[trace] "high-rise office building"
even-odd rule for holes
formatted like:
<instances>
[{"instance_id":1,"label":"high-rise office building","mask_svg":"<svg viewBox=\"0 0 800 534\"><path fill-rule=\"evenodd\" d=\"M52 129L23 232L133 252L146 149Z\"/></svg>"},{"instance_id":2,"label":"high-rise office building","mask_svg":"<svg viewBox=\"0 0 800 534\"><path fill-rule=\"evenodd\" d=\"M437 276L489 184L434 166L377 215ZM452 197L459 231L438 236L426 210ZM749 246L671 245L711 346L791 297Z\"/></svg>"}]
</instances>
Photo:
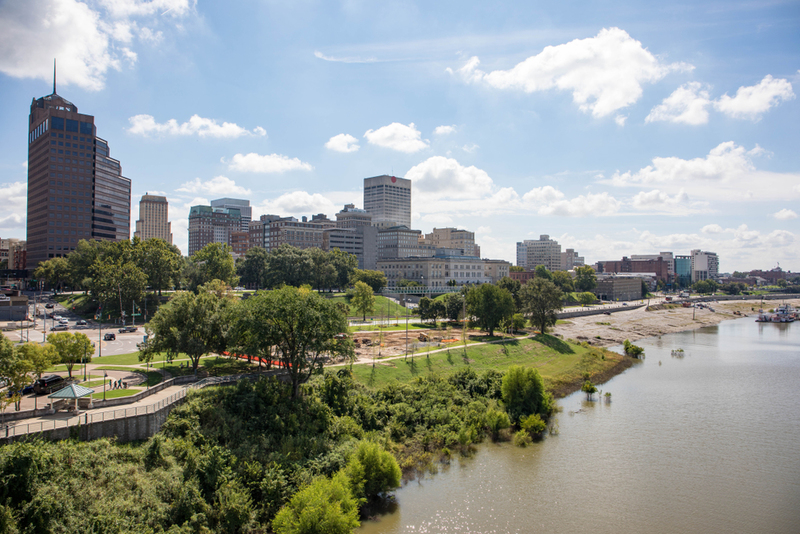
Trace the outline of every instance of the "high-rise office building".
<instances>
[{"instance_id":1,"label":"high-rise office building","mask_svg":"<svg viewBox=\"0 0 800 534\"><path fill-rule=\"evenodd\" d=\"M139 220L136 221L134 236L142 240L153 238L161 239L172 245L171 223L168 220L168 202L166 197L146 194L141 197L139 208Z\"/></svg>"},{"instance_id":2,"label":"high-rise office building","mask_svg":"<svg viewBox=\"0 0 800 534\"><path fill-rule=\"evenodd\" d=\"M249 230L249 224L252 219L252 209L249 200L226 198L214 200L210 202L212 208L233 208L239 210L241 218L241 231L248 232Z\"/></svg>"},{"instance_id":3,"label":"high-rise office building","mask_svg":"<svg viewBox=\"0 0 800 534\"><path fill-rule=\"evenodd\" d=\"M28 194L27 215L27 268L31 269L51 258L65 256L76 247L80 239L95 239L117 241L130 239L131 181L123 176L120 162L110 157L108 143L97 136L93 116L78 113L77 106L56 94L55 78L53 93L32 101L29 118Z\"/></svg>"},{"instance_id":4,"label":"high-rise office building","mask_svg":"<svg viewBox=\"0 0 800 534\"><path fill-rule=\"evenodd\" d=\"M192 255L210 243L222 243L231 245L231 233L241 232L241 218L240 211L235 208L216 208L209 206L200 205L191 207L188 222L188 255Z\"/></svg>"},{"instance_id":5,"label":"high-rise office building","mask_svg":"<svg viewBox=\"0 0 800 534\"><path fill-rule=\"evenodd\" d=\"M549 235L541 235L539 240L526 240L517 243L517 265L526 269L531 270L535 269L538 265L544 265L549 271L556 271L561 269L561 246L557 241L550 239Z\"/></svg>"},{"instance_id":6,"label":"high-rise office building","mask_svg":"<svg viewBox=\"0 0 800 534\"><path fill-rule=\"evenodd\" d=\"M397 226L405 226L410 227L411 221L411 180L385 175L364 179L364 210L372 216L372 224L381 228L385 228Z\"/></svg>"},{"instance_id":7,"label":"high-rise office building","mask_svg":"<svg viewBox=\"0 0 800 534\"><path fill-rule=\"evenodd\" d=\"M703 251L699 249L695 249L690 252L691 260L691 279L693 283L699 281L710 279L716 280L719 276L719 259L717 254L713 252Z\"/></svg>"}]
</instances>

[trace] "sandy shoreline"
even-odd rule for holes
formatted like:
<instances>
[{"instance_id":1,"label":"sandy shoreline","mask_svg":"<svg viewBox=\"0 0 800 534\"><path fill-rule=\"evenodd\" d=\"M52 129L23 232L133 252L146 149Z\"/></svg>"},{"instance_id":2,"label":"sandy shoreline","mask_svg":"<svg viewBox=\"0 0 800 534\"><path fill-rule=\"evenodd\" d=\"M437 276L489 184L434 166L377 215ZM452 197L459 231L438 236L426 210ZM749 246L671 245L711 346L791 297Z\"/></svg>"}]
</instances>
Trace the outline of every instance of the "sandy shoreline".
<instances>
[{"instance_id":1,"label":"sandy shoreline","mask_svg":"<svg viewBox=\"0 0 800 534\"><path fill-rule=\"evenodd\" d=\"M740 318L745 315L755 320L761 303L760 299L755 300L726 301L707 303L715 310L686 308L678 307L663 309L659 305L649 311L644 308L604 315L603 314L583 317L570 318L563 324L557 324L552 332L566 339L575 339L579 341L587 341L593 345L605 347L624 343L625 338L634 341L644 338L697 329L702 327L715 325L725 320ZM766 310L775 307L784 301L767 301L763 303ZM795 307L800 307L800 298L785 301ZM742 315L734 314L739 311Z\"/></svg>"}]
</instances>

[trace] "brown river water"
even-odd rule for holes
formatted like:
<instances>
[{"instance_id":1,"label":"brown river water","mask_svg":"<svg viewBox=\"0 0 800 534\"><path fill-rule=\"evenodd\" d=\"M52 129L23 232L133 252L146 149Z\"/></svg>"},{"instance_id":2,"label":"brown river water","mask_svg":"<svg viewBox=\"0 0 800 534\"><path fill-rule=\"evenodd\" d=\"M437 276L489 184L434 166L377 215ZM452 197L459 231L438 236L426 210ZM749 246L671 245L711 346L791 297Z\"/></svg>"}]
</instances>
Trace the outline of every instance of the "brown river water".
<instances>
[{"instance_id":1,"label":"brown river water","mask_svg":"<svg viewBox=\"0 0 800 534\"><path fill-rule=\"evenodd\" d=\"M800 533L800 324L757 324L749 317L698 330L637 341L646 349L646 359L599 388L612 393L612 402L586 400L585 394L577 393L558 401L563 411L556 416L559 433L524 449L509 443L483 443L473 457L457 459L434 474L409 482L396 492L397 505L377 520L364 522L358 533L524 533L531 532L652 533ZM672 356L672 349L684 348L683 357Z\"/></svg>"}]
</instances>

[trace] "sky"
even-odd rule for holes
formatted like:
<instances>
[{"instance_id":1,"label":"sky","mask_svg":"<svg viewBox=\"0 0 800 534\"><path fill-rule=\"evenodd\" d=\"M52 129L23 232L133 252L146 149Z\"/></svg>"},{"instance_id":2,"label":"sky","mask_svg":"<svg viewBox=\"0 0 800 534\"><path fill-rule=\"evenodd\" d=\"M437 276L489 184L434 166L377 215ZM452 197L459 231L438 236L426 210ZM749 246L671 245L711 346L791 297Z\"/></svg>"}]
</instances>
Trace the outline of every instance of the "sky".
<instances>
[{"instance_id":1,"label":"sky","mask_svg":"<svg viewBox=\"0 0 800 534\"><path fill-rule=\"evenodd\" d=\"M0 236L26 238L27 122L31 100L52 93L53 58L58 58L58 93L95 118L97 130L132 181L132 232L141 194L167 195L175 243L186 254L189 207L223 197L250 199L254 218L267 213L297 217L325 212L332 220L347 202L363 208L363 178L386 174L412 179L412 226L425 232L448 225L474 231L484 257L515 261L515 243L545 234L592 262L666 251L684 255L697 248L720 254L720 271L781 268L800 272L800 1L699 1L685 2L597 1L525 2L354 0L333 1L209 0L0 0Z\"/></svg>"}]
</instances>

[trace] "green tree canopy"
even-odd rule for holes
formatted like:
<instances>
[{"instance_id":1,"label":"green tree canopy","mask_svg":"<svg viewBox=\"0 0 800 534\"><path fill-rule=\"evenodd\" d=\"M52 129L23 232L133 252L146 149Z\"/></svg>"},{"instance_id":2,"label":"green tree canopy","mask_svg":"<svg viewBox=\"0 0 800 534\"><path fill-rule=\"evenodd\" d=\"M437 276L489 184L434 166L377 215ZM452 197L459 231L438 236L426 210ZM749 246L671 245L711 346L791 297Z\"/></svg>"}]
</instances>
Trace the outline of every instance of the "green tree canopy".
<instances>
[{"instance_id":1,"label":"green tree canopy","mask_svg":"<svg viewBox=\"0 0 800 534\"><path fill-rule=\"evenodd\" d=\"M398 487L400 483L402 473L397 461L392 454L384 450L379 444L368 441L361 441L349 461L345 471L348 476L355 497L366 500L373 499Z\"/></svg>"},{"instance_id":2,"label":"green tree canopy","mask_svg":"<svg viewBox=\"0 0 800 534\"><path fill-rule=\"evenodd\" d=\"M215 279L220 280L229 286L233 287L237 285L239 280L236 271L231 248L228 244L220 243L210 243L189 258L187 268L185 272L189 289L197 291L199 287Z\"/></svg>"},{"instance_id":3,"label":"green tree canopy","mask_svg":"<svg viewBox=\"0 0 800 534\"><path fill-rule=\"evenodd\" d=\"M241 283L247 285L255 285L257 289L261 289L265 287L266 283L267 272L269 264L269 254L263 247L251 247L245 254L244 258L239 261L236 265L237 273L240 278Z\"/></svg>"},{"instance_id":4,"label":"green tree canopy","mask_svg":"<svg viewBox=\"0 0 800 534\"><path fill-rule=\"evenodd\" d=\"M589 305L595 302L597 298L595 294L591 292L582 292L577 295L579 303L583 306Z\"/></svg>"},{"instance_id":5,"label":"green tree canopy","mask_svg":"<svg viewBox=\"0 0 800 534\"><path fill-rule=\"evenodd\" d=\"M91 292L93 297L101 304L111 303L118 304L120 312L125 310L135 302L140 302L144 295L144 291L147 283L147 275L132 261L127 261L121 257L116 258L110 256L96 260L92 267L92 283Z\"/></svg>"},{"instance_id":6,"label":"green tree canopy","mask_svg":"<svg viewBox=\"0 0 800 534\"><path fill-rule=\"evenodd\" d=\"M488 332L490 336L494 336L494 330L511 318L515 312L513 297L509 291L491 284L483 284L470 290L466 298L468 313L475 318L480 327Z\"/></svg>"},{"instance_id":7,"label":"green tree canopy","mask_svg":"<svg viewBox=\"0 0 800 534\"><path fill-rule=\"evenodd\" d=\"M200 286L197 294L183 291L175 293L168 303L160 307L158 311L148 323L147 330L150 335L147 342L141 345L139 357L141 361L151 361L155 355L164 352L174 357L184 352L191 359L194 373L196 374L200 359L204 355L214 352L222 353L227 347L227 336L231 327L229 320L230 316L228 308L234 305L231 296L220 296L207 286Z\"/></svg>"},{"instance_id":8,"label":"green tree canopy","mask_svg":"<svg viewBox=\"0 0 800 534\"><path fill-rule=\"evenodd\" d=\"M498 281L496 285L501 288L508 290L511 294L513 298L516 311L520 309L521 302L519 299L519 294L521 287L521 283L517 280L515 280L509 277L505 276Z\"/></svg>"},{"instance_id":9,"label":"green tree canopy","mask_svg":"<svg viewBox=\"0 0 800 534\"><path fill-rule=\"evenodd\" d=\"M458 320L464 314L465 304L465 296L460 293L448 293L442 298L445 309L444 317L452 321Z\"/></svg>"},{"instance_id":10,"label":"green tree canopy","mask_svg":"<svg viewBox=\"0 0 800 534\"><path fill-rule=\"evenodd\" d=\"M20 407L21 393L22 388L30 383L30 374L33 370L33 366L31 362L24 358L18 349L4 335L0 335L0 378L5 382L8 387L8 394L4 390L0 396L0 407L4 408L7 403L13 402L18 411Z\"/></svg>"},{"instance_id":11,"label":"green tree canopy","mask_svg":"<svg viewBox=\"0 0 800 534\"><path fill-rule=\"evenodd\" d=\"M335 248L328 253L329 261L334 268L335 272L334 281L334 286L341 291L346 289L350 283L351 278L357 269L358 265L358 258L354 255Z\"/></svg>"},{"instance_id":12,"label":"green tree canopy","mask_svg":"<svg viewBox=\"0 0 800 534\"><path fill-rule=\"evenodd\" d=\"M595 271L590 266L586 265L575 268L576 277L574 281L574 288L578 291L590 291L596 288L597 284Z\"/></svg>"},{"instance_id":13,"label":"green tree canopy","mask_svg":"<svg viewBox=\"0 0 800 534\"><path fill-rule=\"evenodd\" d=\"M543 379L536 369L513 366L505 373L502 382L502 397L506 410L514 423L519 421L521 417L533 414L538 414L542 416L549 416L553 408L552 396L546 392Z\"/></svg>"},{"instance_id":14,"label":"green tree canopy","mask_svg":"<svg viewBox=\"0 0 800 534\"><path fill-rule=\"evenodd\" d=\"M532 325L544 334L549 326L555 325L557 318L557 312L562 308L563 293L555 285L552 281L540 278L536 278L527 282L523 287L521 291L521 298L523 310L529 317Z\"/></svg>"},{"instance_id":15,"label":"green tree canopy","mask_svg":"<svg viewBox=\"0 0 800 534\"><path fill-rule=\"evenodd\" d=\"M279 511L272 523L274 534L349 534L360 525L358 518L358 504L350 490L349 480L344 473L339 473L332 478L318 477L292 497L290 501Z\"/></svg>"},{"instance_id":16,"label":"green tree canopy","mask_svg":"<svg viewBox=\"0 0 800 534\"><path fill-rule=\"evenodd\" d=\"M309 254L307 254L302 250L284 243L274 250L269 253L269 265L266 282L266 287L272 288L276 288L282 285L297 287L308 284L312 281L311 275L313 268L313 262Z\"/></svg>"},{"instance_id":17,"label":"green tree canopy","mask_svg":"<svg viewBox=\"0 0 800 534\"><path fill-rule=\"evenodd\" d=\"M552 273L543 265L537 265L534 271L535 277L550 280L552 279Z\"/></svg>"},{"instance_id":18,"label":"green tree canopy","mask_svg":"<svg viewBox=\"0 0 800 534\"><path fill-rule=\"evenodd\" d=\"M87 336L83 333L57 332L48 334L47 341L54 349L60 360L66 367L70 378L72 377L72 371L75 364L81 362L86 356L86 363L91 362L91 358L95 351L95 347Z\"/></svg>"},{"instance_id":19,"label":"green tree canopy","mask_svg":"<svg viewBox=\"0 0 800 534\"><path fill-rule=\"evenodd\" d=\"M552 280L559 289L566 293L574 291L574 285L572 277L568 272L564 271L556 271L552 273Z\"/></svg>"},{"instance_id":20,"label":"green tree canopy","mask_svg":"<svg viewBox=\"0 0 800 534\"><path fill-rule=\"evenodd\" d=\"M367 313L372 313L375 305L375 297L373 293L373 289L367 284L361 281L357 281L352 292L350 300L350 304L354 307L357 312L361 313L364 321Z\"/></svg>"},{"instance_id":21,"label":"green tree canopy","mask_svg":"<svg viewBox=\"0 0 800 534\"><path fill-rule=\"evenodd\" d=\"M22 357L31 363L33 372L37 378L40 378L44 371L51 367L61 360L55 349L51 344L47 343L41 345L37 343L29 342L19 347L18 350Z\"/></svg>"},{"instance_id":22,"label":"green tree canopy","mask_svg":"<svg viewBox=\"0 0 800 534\"><path fill-rule=\"evenodd\" d=\"M53 258L41 263L40 263L33 275L38 279L44 279L52 287L58 287L59 290L63 290L64 283L70 281L72 274L71 266L66 258Z\"/></svg>"},{"instance_id":23,"label":"green tree canopy","mask_svg":"<svg viewBox=\"0 0 800 534\"><path fill-rule=\"evenodd\" d=\"M351 277L350 282L354 285L357 281L361 281L367 284L372 288L374 292L380 292L383 288L387 286L387 278L383 272L374 270L369 270L355 269Z\"/></svg>"},{"instance_id":24,"label":"green tree canopy","mask_svg":"<svg viewBox=\"0 0 800 534\"><path fill-rule=\"evenodd\" d=\"M183 265L183 257L177 246L172 245L161 239L151 238L138 243L138 250L136 254L138 267L146 274L148 284L161 295L162 291L178 285Z\"/></svg>"},{"instance_id":25,"label":"green tree canopy","mask_svg":"<svg viewBox=\"0 0 800 534\"><path fill-rule=\"evenodd\" d=\"M277 348L278 361L288 374L292 385L292 397L297 398L300 386L314 373L322 369L324 359L328 357L342 356L348 358L354 355L352 341L345 339L335 339L336 334L347 332L348 327L346 317L333 302L306 288L284 287L268 292L262 292L251 298L264 299L264 321L268 327L266 333Z\"/></svg>"},{"instance_id":26,"label":"green tree canopy","mask_svg":"<svg viewBox=\"0 0 800 534\"><path fill-rule=\"evenodd\" d=\"M318 248L309 248L304 250L304 253L310 258L312 267L310 279L312 287L318 290L330 289L335 285L337 272L328 253Z\"/></svg>"}]
</instances>

